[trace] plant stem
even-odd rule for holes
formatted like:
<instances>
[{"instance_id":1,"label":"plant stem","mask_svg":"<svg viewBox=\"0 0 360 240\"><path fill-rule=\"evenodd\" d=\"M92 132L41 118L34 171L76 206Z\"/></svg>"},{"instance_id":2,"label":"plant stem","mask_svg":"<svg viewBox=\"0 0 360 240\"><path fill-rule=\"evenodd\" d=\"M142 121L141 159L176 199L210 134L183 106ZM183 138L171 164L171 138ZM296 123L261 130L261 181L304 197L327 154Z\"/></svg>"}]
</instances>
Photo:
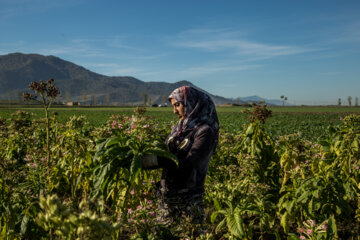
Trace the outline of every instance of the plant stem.
<instances>
[{"instance_id":1,"label":"plant stem","mask_svg":"<svg viewBox=\"0 0 360 240\"><path fill-rule=\"evenodd\" d=\"M46 142L47 160L46 165L48 168L50 161L50 128L49 113L48 109L49 109L51 105L51 101L50 99L47 103L46 98L47 96L42 93L40 93L41 97L42 97L43 105L45 113L46 129Z\"/></svg>"}]
</instances>

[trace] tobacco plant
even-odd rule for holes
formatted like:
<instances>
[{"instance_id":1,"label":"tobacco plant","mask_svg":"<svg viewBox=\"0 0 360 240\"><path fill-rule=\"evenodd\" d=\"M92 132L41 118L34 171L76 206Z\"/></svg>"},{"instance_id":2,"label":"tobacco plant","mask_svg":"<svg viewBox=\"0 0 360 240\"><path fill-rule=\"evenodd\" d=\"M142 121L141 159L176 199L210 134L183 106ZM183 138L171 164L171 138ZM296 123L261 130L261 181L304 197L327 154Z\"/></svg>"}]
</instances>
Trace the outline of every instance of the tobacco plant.
<instances>
[{"instance_id":1,"label":"tobacco plant","mask_svg":"<svg viewBox=\"0 0 360 240\"><path fill-rule=\"evenodd\" d=\"M49 131L42 126L47 126L46 119L35 119L28 113L18 112L7 119L0 119L0 239L184 239L193 236L198 227L193 225L184 217L177 226L164 226L157 221L157 197L154 186L160 175L161 170L141 171L141 158L146 154L154 154L176 160L168 151L164 141L170 130L169 126L161 125L145 115L144 109L138 108L131 117L115 115L99 127L91 126L84 117L70 117L66 123L59 123L55 117L48 116ZM360 231L360 205L359 134L360 118L357 114L344 117L340 126L331 126L321 139L308 142L300 132L279 137L268 131L270 113L264 105L255 105L246 112L250 116L247 125L221 127L218 147L211 160L205 185L206 218L199 239L357 239Z\"/></svg>"},{"instance_id":2,"label":"tobacco plant","mask_svg":"<svg viewBox=\"0 0 360 240\"><path fill-rule=\"evenodd\" d=\"M44 83L41 79L38 84L38 82L31 82L28 87L29 89L34 91L36 93L34 94L30 93L26 93L26 92L23 94L24 100L34 100L37 98L37 94L39 94L41 98L41 102L45 112L46 134L46 147L47 155L46 164L49 165L50 159L50 121L49 110L53 101L58 97L60 96L60 92L56 86L54 84L54 79L50 79L45 82Z\"/></svg>"},{"instance_id":3,"label":"tobacco plant","mask_svg":"<svg viewBox=\"0 0 360 240\"><path fill-rule=\"evenodd\" d=\"M96 151L94 160L97 166L94 170L93 188L92 195L94 197L102 196L106 199L118 200L119 211L124 211L129 203L127 200L135 182L140 183L139 176L146 181L148 174L144 172L141 175L141 165L142 157L146 154L153 154L159 156L166 157L175 161L176 159L167 149L164 143L167 132L156 132L157 125L148 118L144 116L144 110L138 107L133 115L129 118L118 116L111 122L111 126L107 131L109 135L107 138L98 139L96 142Z\"/></svg>"}]
</instances>

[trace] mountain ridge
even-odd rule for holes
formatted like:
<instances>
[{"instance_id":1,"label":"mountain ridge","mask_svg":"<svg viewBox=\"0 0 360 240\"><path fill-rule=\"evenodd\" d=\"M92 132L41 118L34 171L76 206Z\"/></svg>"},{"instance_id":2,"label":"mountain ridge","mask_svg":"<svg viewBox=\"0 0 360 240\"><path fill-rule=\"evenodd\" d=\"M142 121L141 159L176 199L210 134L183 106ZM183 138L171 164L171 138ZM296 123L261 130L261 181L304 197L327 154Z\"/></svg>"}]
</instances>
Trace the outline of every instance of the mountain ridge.
<instances>
[{"instance_id":1,"label":"mountain ridge","mask_svg":"<svg viewBox=\"0 0 360 240\"><path fill-rule=\"evenodd\" d=\"M28 91L27 86L33 81L46 80L52 78L55 80L55 85L59 87L63 101L76 101L88 104L93 104L130 105L138 105L144 103L144 95L148 99L147 104L158 104L166 102L167 97L175 88L185 85L191 86L206 92L185 79L174 83L160 82L146 82L130 76L107 76L93 72L79 65L52 55L46 56L38 54L25 54L17 52L4 55L0 55L0 95L4 99L10 98L16 92ZM209 93L215 104L221 104L231 102L231 100L223 97L214 95Z\"/></svg>"}]
</instances>

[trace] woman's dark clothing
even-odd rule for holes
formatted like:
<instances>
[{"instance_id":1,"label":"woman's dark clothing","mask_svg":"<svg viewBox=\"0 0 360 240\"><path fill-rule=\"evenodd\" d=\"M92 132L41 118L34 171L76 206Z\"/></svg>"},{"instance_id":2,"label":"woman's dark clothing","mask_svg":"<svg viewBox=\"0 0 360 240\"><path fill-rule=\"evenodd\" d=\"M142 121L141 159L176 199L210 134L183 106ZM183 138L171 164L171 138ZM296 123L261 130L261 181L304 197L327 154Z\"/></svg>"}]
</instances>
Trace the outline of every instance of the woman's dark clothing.
<instances>
[{"instance_id":1,"label":"woman's dark clothing","mask_svg":"<svg viewBox=\"0 0 360 240\"><path fill-rule=\"evenodd\" d=\"M166 142L168 144L170 151L178 157L178 168L172 171L166 171L164 178L169 180L169 188L176 191L187 189L190 192L203 192L205 179L210 159L214 149L216 136L212 128L205 123L183 132L184 138L177 137L173 138L171 137L176 129L176 127L174 127Z\"/></svg>"},{"instance_id":2,"label":"woman's dark clothing","mask_svg":"<svg viewBox=\"0 0 360 240\"><path fill-rule=\"evenodd\" d=\"M193 223L201 223L204 215L204 206L203 202L204 190L204 184L209 164L210 159L218 143L218 137L219 125L214 103L208 95L191 87L179 87L169 96L169 100L174 99L182 103L185 108L185 119L180 120L178 124L174 126L166 141L170 151L178 157L178 168L172 167L164 168L161 182L159 188L161 198L160 209L162 213L162 222L170 222L174 219L183 215L191 216Z\"/></svg>"}]
</instances>

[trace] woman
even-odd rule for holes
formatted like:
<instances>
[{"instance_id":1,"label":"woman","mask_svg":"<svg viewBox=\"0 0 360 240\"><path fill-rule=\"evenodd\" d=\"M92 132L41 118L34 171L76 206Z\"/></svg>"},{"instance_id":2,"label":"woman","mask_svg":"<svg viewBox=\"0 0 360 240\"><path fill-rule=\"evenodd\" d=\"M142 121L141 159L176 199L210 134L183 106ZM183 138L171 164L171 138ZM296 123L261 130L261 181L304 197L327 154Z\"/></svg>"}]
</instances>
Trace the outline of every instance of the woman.
<instances>
[{"instance_id":1,"label":"woman","mask_svg":"<svg viewBox=\"0 0 360 240\"><path fill-rule=\"evenodd\" d=\"M173 108L174 113L178 115L179 119L178 124L173 127L166 141L170 151L178 157L178 166L171 160L153 156L146 156L143 161L143 167L146 169L151 169L159 167L163 168L162 179L158 186L161 199L159 209L161 221L166 224L170 223L181 216L191 217L191 223L202 223L204 215L204 206L203 202L204 190L204 184L209 164L210 159L217 145L218 141L219 124L214 103L208 95L192 87L184 86L174 90L168 98Z\"/></svg>"}]
</instances>

